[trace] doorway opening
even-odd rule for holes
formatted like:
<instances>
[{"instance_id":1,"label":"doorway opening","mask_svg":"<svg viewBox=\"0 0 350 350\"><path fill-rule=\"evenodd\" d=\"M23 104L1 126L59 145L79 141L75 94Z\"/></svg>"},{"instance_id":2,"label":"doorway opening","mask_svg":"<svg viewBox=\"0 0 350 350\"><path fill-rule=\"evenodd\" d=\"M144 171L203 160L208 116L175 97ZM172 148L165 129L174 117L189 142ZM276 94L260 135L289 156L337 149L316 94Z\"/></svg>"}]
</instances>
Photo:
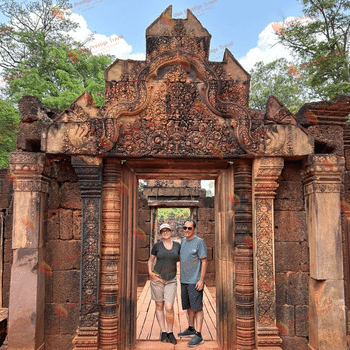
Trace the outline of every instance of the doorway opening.
<instances>
[{"instance_id":1,"label":"doorway opening","mask_svg":"<svg viewBox=\"0 0 350 350\"><path fill-rule=\"evenodd\" d=\"M144 240L137 239L138 282L137 293L137 329L136 340L141 341L158 341L160 337L160 329L155 314L155 303L151 299L151 293L147 270L147 262L153 245L160 240L159 229L161 224L168 223L172 230L172 240L180 242L183 237L183 225L187 219L194 219L197 223L197 235L205 241L208 249L208 264L203 302L204 319L202 333L204 341L216 341L216 314L215 251L215 231L214 192L214 180L209 181L201 187L201 180L157 180L146 180L139 194L139 213L138 228L144 228ZM174 305L175 317L173 323L175 337L179 340L177 334L188 328L187 312L182 309L180 287L180 263L178 263L177 270L178 283Z\"/></svg>"}]
</instances>

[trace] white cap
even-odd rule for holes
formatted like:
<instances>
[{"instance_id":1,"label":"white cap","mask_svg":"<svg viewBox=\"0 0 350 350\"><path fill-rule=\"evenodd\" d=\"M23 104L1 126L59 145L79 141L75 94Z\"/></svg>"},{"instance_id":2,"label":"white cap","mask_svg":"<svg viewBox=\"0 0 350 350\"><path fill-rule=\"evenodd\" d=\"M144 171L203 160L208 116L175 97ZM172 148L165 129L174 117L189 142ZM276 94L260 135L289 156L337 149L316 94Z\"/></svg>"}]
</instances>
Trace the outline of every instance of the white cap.
<instances>
[{"instance_id":1,"label":"white cap","mask_svg":"<svg viewBox=\"0 0 350 350\"><path fill-rule=\"evenodd\" d=\"M169 224L165 223L161 225L160 228L160 233L161 231L161 230L166 228L171 230L171 228Z\"/></svg>"}]
</instances>

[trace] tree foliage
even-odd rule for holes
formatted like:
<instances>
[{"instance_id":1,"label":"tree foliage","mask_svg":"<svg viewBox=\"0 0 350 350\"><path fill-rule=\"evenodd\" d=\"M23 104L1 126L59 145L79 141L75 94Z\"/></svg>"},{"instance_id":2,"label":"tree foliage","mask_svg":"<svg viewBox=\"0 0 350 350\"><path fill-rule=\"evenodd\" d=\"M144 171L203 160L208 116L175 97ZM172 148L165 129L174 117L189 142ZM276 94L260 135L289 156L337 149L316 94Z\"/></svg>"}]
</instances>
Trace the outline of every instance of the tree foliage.
<instances>
[{"instance_id":1,"label":"tree foliage","mask_svg":"<svg viewBox=\"0 0 350 350\"><path fill-rule=\"evenodd\" d=\"M0 119L1 123L0 136L0 168L9 166L8 156L10 152L16 151L16 134L20 120L20 114L8 101L0 100Z\"/></svg>"},{"instance_id":2,"label":"tree foliage","mask_svg":"<svg viewBox=\"0 0 350 350\"><path fill-rule=\"evenodd\" d=\"M288 63L286 59L282 58L267 64L260 62L256 63L253 70L251 70L250 101L250 108L254 108L264 110L266 107L266 103L270 95L274 95L276 97L289 109L294 113L307 101L309 93L305 87L305 81L291 69L292 64Z\"/></svg>"},{"instance_id":3,"label":"tree foliage","mask_svg":"<svg viewBox=\"0 0 350 350\"><path fill-rule=\"evenodd\" d=\"M281 28L275 31L280 43L290 48L294 54L299 66L303 69L306 77L305 83L309 87L316 93L319 98L327 99L331 99L338 94L350 94L349 51L350 17L348 13L350 7L350 1L342 0L301 0L304 14L303 18L287 22L284 20Z\"/></svg>"}]
</instances>

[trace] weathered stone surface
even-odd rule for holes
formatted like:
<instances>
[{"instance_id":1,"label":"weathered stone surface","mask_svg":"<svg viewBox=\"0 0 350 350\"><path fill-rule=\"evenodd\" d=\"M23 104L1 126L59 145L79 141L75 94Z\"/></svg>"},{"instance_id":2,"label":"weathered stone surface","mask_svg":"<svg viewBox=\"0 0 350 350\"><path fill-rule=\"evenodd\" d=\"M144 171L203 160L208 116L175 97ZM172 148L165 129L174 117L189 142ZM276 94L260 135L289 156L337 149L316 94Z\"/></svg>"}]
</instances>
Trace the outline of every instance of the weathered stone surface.
<instances>
[{"instance_id":1,"label":"weathered stone surface","mask_svg":"<svg viewBox=\"0 0 350 350\"><path fill-rule=\"evenodd\" d=\"M12 263L12 256L13 258L12 249L12 241L8 239L5 239L4 242L3 246L4 252L4 262L7 262Z\"/></svg>"},{"instance_id":2,"label":"weathered stone surface","mask_svg":"<svg viewBox=\"0 0 350 350\"><path fill-rule=\"evenodd\" d=\"M149 254L149 249L145 248L141 249L143 248L137 250L138 260L141 261L148 260L149 258L150 252Z\"/></svg>"},{"instance_id":3,"label":"weathered stone surface","mask_svg":"<svg viewBox=\"0 0 350 350\"><path fill-rule=\"evenodd\" d=\"M69 271L53 271L52 275L53 285L53 302L61 304L72 303L79 303L80 291L79 284L80 286L80 271L74 270Z\"/></svg>"},{"instance_id":4,"label":"weathered stone surface","mask_svg":"<svg viewBox=\"0 0 350 350\"><path fill-rule=\"evenodd\" d=\"M60 219L59 221L60 214L58 213L56 213L47 218L47 237L46 235L47 240L58 240L60 236Z\"/></svg>"},{"instance_id":5,"label":"weathered stone surface","mask_svg":"<svg viewBox=\"0 0 350 350\"><path fill-rule=\"evenodd\" d=\"M49 124L38 121L28 124L21 124L18 131L17 136L17 149L30 152L41 152L41 136L43 132L47 130Z\"/></svg>"},{"instance_id":6,"label":"weathered stone surface","mask_svg":"<svg viewBox=\"0 0 350 350\"><path fill-rule=\"evenodd\" d=\"M21 113L21 121L25 123L37 120L46 120L50 118L49 120L56 118L61 112L61 111L55 108L50 108L42 104L42 103L37 97L33 96L23 96L20 100L18 105Z\"/></svg>"},{"instance_id":7,"label":"weathered stone surface","mask_svg":"<svg viewBox=\"0 0 350 350\"><path fill-rule=\"evenodd\" d=\"M207 221L198 221L197 228L197 232L202 234L206 234L211 233L211 229L209 225L209 222Z\"/></svg>"},{"instance_id":8,"label":"weathered stone surface","mask_svg":"<svg viewBox=\"0 0 350 350\"><path fill-rule=\"evenodd\" d=\"M138 272L141 274L148 274L148 269L147 262L138 261Z\"/></svg>"},{"instance_id":9,"label":"weathered stone surface","mask_svg":"<svg viewBox=\"0 0 350 350\"><path fill-rule=\"evenodd\" d=\"M46 302L45 309L45 337L49 334L59 334L59 329L60 319L63 316L59 316L56 310L59 310L59 304L55 304L49 303Z\"/></svg>"},{"instance_id":10,"label":"weathered stone surface","mask_svg":"<svg viewBox=\"0 0 350 350\"><path fill-rule=\"evenodd\" d=\"M57 181L62 182L67 182L65 181L73 182L77 182L78 180L78 178L72 166L70 161L60 161L57 165Z\"/></svg>"},{"instance_id":11,"label":"weathered stone surface","mask_svg":"<svg viewBox=\"0 0 350 350\"><path fill-rule=\"evenodd\" d=\"M285 281L287 285L287 304L292 305L307 305L309 301L309 276L305 273L299 272L291 274Z\"/></svg>"},{"instance_id":12,"label":"weathered stone surface","mask_svg":"<svg viewBox=\"0 0 350 350\"><path fill-rule=\"evenodd\" d=\"M47 244L46 259L46 263L54 270L63 270L80 269L80 259L81 261L80 252L81 242L72 240L68 241L63 241L59 240L57 241L49 241Z\"/></svg>"},{"instance_id":13,"label":"weathered stone surface","mask_svg":"<svg viewBox=\"0 0 350 350\"><path fill-rule=\"evenodd\" d=\"M3 268L3 280L2 278L3 286L2 294L3 307L9 308L9 294L10 290L11 272L11 263L6 263L5 261Z\"/></svg>"},{"instance_id":14,"label":"weathered stone surface","mask_svg":"<svg viewBox=\"0 0 350 350\"><path fill-rule=\"evenodd\" d=\"M283 350L310 350L308 347L308 342L306 338L300 337L292 337L280 335L283 341L282 346Z\"/></svg>"},{"instance_id":15,"label":"weathered stone surface","mask_svg":"<svg viewBox=\"0 0 350 350\"><path fill-rule=\"evenodd\" d=\"M12 236L13 218L13 214L9 214L4 217L4 238L7 239L11 239L12 241Z\"/></svg>"},{"instance_id":16,"label":"weathered stone surface","mask_svg":"<svg viewBox=\"0 0 350 350\"><path fill-rule=\"evenodd\" d=\"M31 248L15 249L13 265L11 272L11 289L9 309L9 318L11 322L8 328L8 333L9 349L18 350L22 350L27 348L34 349L40 347L44 342L44 316L45 300L44 296L45 290L44 275L38 272L38 265L42 259L43 249ZM25 298L23 294L24 289L26 291Z\"/></svg>"},{"instance_id":17,"label":"weathered stone surface","mask_svg":"<svg viewBox=\"0 0 350 350\"><path fill-rule=\"evenodd\" d=\"M139 221L144 222L149 222L150 220L150 211L148 210L139 210Z\"/></svg>"},{"instance_id":18,"label":"weathered stone surface","mask_svg":"<svg viewBox=\"0 0 350 350\"><path fill-rule=\"evenodd\" d=\"M276 272L296 271L300 269L301 247L299 243L295 242L275 242L275 254L276 268Z\"/></svg>"},{"instance_id":19,"label":"weathered stone surface","mask_svg":"<svg viewBox=\"0 0 350 350\"><path fill-rule=\"evenodd\" d=\"M76 240L80 240L81 238L81 220L82 216L81 211L74 210L73 213L73 239Z\"/></svg>"},{"instance_id":20,"label":"weathered stone surface","mask_svg":"<svg viewBox=\"0 0 350 350\"><path fill-rule=\"evenodd\" d=\"M295 323L294 306L292 305L278 305L276 308L276 316L277 326L279 330L280 335L294 336L295 334Z\"/></svg>"},{"instance_id":21,"label":"weathered stone surface","mask_svg":"<svg viewBox=\"0 0 350 350\"><path fill-rule=\"evenodd\" d=\"M308 318L309 313L309 309L308 305L296 305L295 310L295 321L296 335L299 336L308 337L309 335L309 322Z\"/></svg>"},{"instance_id":22,"label":"weathered stone surface","mask_svg":"<svg viewBox=\"0 0 350 350\"><path fill-rule=\"evenodd\" d=\"M65 240L69 240L73 238L73 211L71 210L66 210L62 209L59 214L60 222L60 239Z\"/></svg>"},{"instance_id":23,"label":"weathered stone surface","mask_svg":"<svg viewBox=\"0 0 350 350\"><path fill-rule=\"evenodd\" d=\"M304 210L304 205L303 201L295 201L287 199L275 199L274 204L275 211L276 210L281 210L290 211L294 210L296 211L300 211Z\"/></svg>"},{"instance_id":24,"label":"weathered stone surface","mask_svg":"<svg viewBox=\"0 0 350 350\"><path fill-rule=\"evenodd\" d=\"M45 348L47 347L51 350L61 350L63 349L68 350L72 350L73 348L72 341L74 337L74 335L69 334L66 334L62 335L47 335L45 339L46 341Z\"/></svg>"},{"instance_id":25,"label":"weathered stone surface","mask_svg":"<svg viewBox=\"0 0 350 350\"><path fill-rule=\"evenodd\" d=\"M205 234L204 236L204 240L207 246L211 247L215 247L215 235L213 234Z\"/></svg>"},{"instance_id":26,"label":"weathered stone surface","mask_svg":"<svg viewBox=\"0 0 350 350\"><path fill-rule=\"evenodd\" d=\"M198 208L198 220L201 221L215 221L214 212L215 214L214 209L210 208Z\"/></svg>"},{"instance_id":27,"label":"weathered stone surface","mask_svg":"<svg viewBox=\"0 0 350 350\"><path fill-rule=\"evenodd\" d=\"M61 316L60 319L60 334L70 334L74 335L75 331L78 327L79 323L79 301L78 301L73 304L69 304L69 303L64 305L68 313L66 318ZM94 302L92 301L85 301L88 302Z\"/></svg>"},{"instance_id":28,"label":"weathered stone surface","mask_svg":"<svg viewBox=\"0 0 350 350\"><path fill-rule=\"evenodd\" d=\"M340 218L339 193L321 193L317 192L306 197L306 205L312 214L312 218L308 223L308 229L310 252L310 276L316 279L343 279L343 267L342 263L343 259L341 241Z\"/></svg>"},{"instance_id":29,"label":"weathered stone surface","mask_svg":"<svg viewBox=\"0 0 350 350\"><path fill-rule=\"evenodd\" d=\"M266 135L265 152L265 156L272 156L291 155L295 154L304 155L313 154L313 143L314 141L312 135L304 129L303 129L298 126L274 124L276 125L266 126Z\"/></svg>"},{"instance_id":30,"label":"weathered stone surface","mask_svg":"<svg viewBox=\"0 0 350 350\"><path fill-rule=\"evenodd\" d=\"M60 204L62 208L78 209L81 210L82 208L82 204L80 192L79 188L77 183L63 183L61 187L60 198L61 199Z\"/></svg>"},{"instance_id":31,"label":"weathered stone surface","mask_svg":"<svg viewBox=\"0 0 350 350\"><path fill-rule=\"evenodd\" d=\"M291 211L275 211L275 227L274 236L276 241L284 241L284 242L288 241L301 242L306 240L306 227L305 216L303 212Z\"/></svg>"},{"instance_id":32,"label":"weathered stone surface","mask_svg":"<svg viewBox=\"0 0 350 350\"><path fill-rule=\"evenodd\" d=\"M335 154L339 156L344 154L343 141L343 128L339 126L333 125L314 125L309 127L308 126L308 131L314 136L315 142L315 153L322 154L331 153Z\"/></svg>"},{"instance_id":33,"label":"weathered stone surface","mask_svg":"<svg viewBox=\"0 0 350 350\"><path fill-rule=\"evenodd\" d=\"M60 193L61 191L59 183L56 180L52 179L49 186L49 194L48 198L47 211L51 211L56 209L59 208L60 204Z\"/></svg>"},{"instance_id":34,"label":"weathered stone surface","mask_svg":"<svg viewBox=\"0 0 350 350\"><path fill-rule=\"evenodd\" d=\"M317 281L310 277L310 295L314 296L310 298L309 313L309 341L312 348L320 350L326 350L330 349L335 350L342 350L346 349L346 328L343 280L337 280Z\"/></svg>"}]
</instances>

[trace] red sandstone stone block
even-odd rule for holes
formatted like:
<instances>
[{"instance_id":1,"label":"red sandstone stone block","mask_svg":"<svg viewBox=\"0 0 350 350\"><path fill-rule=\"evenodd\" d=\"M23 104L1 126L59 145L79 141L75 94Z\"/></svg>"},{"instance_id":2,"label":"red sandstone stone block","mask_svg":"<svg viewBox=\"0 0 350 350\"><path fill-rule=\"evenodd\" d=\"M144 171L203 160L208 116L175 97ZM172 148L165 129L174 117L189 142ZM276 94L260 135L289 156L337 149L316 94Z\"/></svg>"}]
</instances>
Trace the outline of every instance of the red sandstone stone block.
<instances>
[{"instance_id":1,"label":"red sandstone stone block","mask_svg":"<svg viewBox=\"0 0 350 350\"><path fill-rule=\"evenodd\" d=\"M276 272L296 271L300 269L301 251L301 245L297 242L275 242L275 252Z\"/></svg>"},{"instance_id":2,"label":"red sandstone stone block","mask_svg":"<svg viewBox=\"0 0 350 350\"><path fill-rule=\"evenodd\" d=\"M59 328L60 334L72 334L72 335L76 334L76 329L78 328L79 322L79 301L78 301L73 304L64 304L64 306L67 311L67 318L60 316L60 326Z\"/></svg>"},{"instance_id":3,"label":"red sandstone stone block","mask_svg":"<svg viewBox=\"0 0 350 350\"><path fill-rule=\"evenodd\" d=\"M198 220L205 221L214 221L214 208L198 208Z\"/></svg>"},{"instance_id":4,"label":"red sandstone stone block","mask_svg":"<svg viewBox=\"0 0 350 350\"><path fill-rule=\"evenodd\" d=\"M10 214L4 217L4 238L7 239L11 239L12 241L12 236L13 218L13 214Z\"/></svg>"},{"instance_id":5,"label":"red sandstone stone block","mask_svg":"<svg viewBox=\"0 0 350 350\"><path fill-rule=\"evenodd\" d=\"M148 279L148 273L147 275L145 274L138 274L138 279L137 283L138 287L144 287L144 286Z\"/></svg>"},{"instance_id":6,"label":"red sandstone stone block","mask_svg":"<svg viewBox=\"0 0 350 350\"><path fill-rule=\"evenodd\" d=\"M47 335L45 338L45 349L56 350L72 350L73 348L72 341L75 336L76 335L69 334L65 334L63 335Z\"/></svg>"},{"instance_id":7,"label":"red sandstone stone block","mask_svg":"<svg viewBox=\"0 0 350 350\"><path fill-rule=\"evenodd\" d=\"M80 192L79 188L77 184L78 183L65 183L61 185L60 200L60 206L63 208L77 209L81 210L82 208L82 204Z\"/></svg>"},{"instance_id":8,"label":"red sandstone stone block","mask_svg":"<svg viewBox=\"0 0 350 350\"><path fill-rule=\"evenodd\" d=\"M62 182L77 182L78 178L70 161L66 161L62 160L57 165L57 181Z\"/></svg>"},{"instance_id":9,"label":"red sandstone stone block","mask_svg":"<svg viewBox=\"0 0 350 350\"><path fill-rule=\"evenodd\" d=\"M295 319L296 335L299 336L304 337L308 337L309 335L309 306L307 305L296 305L295 308L296 317Z\"/></svg>"},{"instance_id":10,"label":"red sandstone stone block","mask_svg":"<svg viewBox=\"0 0 350 350\"><path fill-rule=\"evenodd\" d=\"M309 277L307 273L300 272L289 277L289 282L287 290L287 303L297 305L307 305L309 298Z\"/></svg>"},{"instance_id":11,"label":"red sandstone stone block","mask_svg":"<svg viewBox=\"0 0 350 350\"><path fill-rule=\"evenodd\" d=\"M137 266L138 264L138 270L137 268L138 273L143 274L148 274L148 269L147 262L138 261Z\"/></svg>"},{"instance_id":12,"label":"red sandstone stone block","mask_svg":"<svg viewBox=\"0 0 350 350\"><path fill-rule=\"evenodd\" d=\"M283 349L288 350L308 350L308 342L307 338L301 337L293 337L285 336L281 335L281 336L283 343Z\"/></svg>"},{"instance_id":13,"label":"red sandstone stone block","mask_svg":"<svg viewBox=\"0 0 350 350\"><path fill-rule=\"evenodd\" d=\"M211 233L210 232L210 228L207 221L198 221L197 228L197 232L201 234Z\"/></svg>"},{"instance_id":14,"label":"red sandstone stone block","mask_svg":"<svg viewBox=\"0 0 350 350\"><path fill-rule=\"evenodd\" d=\"M0 197L0 208L6 209L9 207L10 201L9 203L10 197L8 194L1 194Z\"/></svg>"},{"instance_id":15,"label":"red sandstone stone block","mask_svg":"<svg viewBox=\"0 0 350 350\"><path fill-rule=\"evenodd\" d=\"M46 303L45 306L45 312L44 317L45 321L45 335L55 334L59 334L59 329L60 317L56 311L54 310L60 305L58 304Z\"/></svg>"},{"instance_id":16,"label":"red sandstone stone block","mask_svg":"<svg viewBox=\"0 0 350 350\"><path fill-rule=\"evenodd\" d=\"M148 210L139 210L139 222L149 222L150 220L150 211Z\"/></svg>"},{"instance_id":17,"label":"red sandstone stone block","mask_svg":"<svg viewBox=\"0 0 350 350\"><path fill-rule=\"evenodd\" d=\"M212 261L214 257L215 254L213 253L214 249L213 247L207 247L207 249L208 261Z\"/></svg>"},{"instance_id":18,"label":"red sandstone stone block","mask_svg":"<svg viewBox=\"0 0 350 350\"><path fill-rule=\"evenodd\" d=\"M82 239L81 238L81 223L82 215L80 210L74 210L73 213L73 239L78 240Z\"/></svg>"},{"instance_id":19,"label":"red sandstone stone block","mask_svg":"<svg viewBox=\"0 0 350 350\"><path fill-rule=\"evenodd\" d=\"M53 282L52 275L50 276L47 274L45 277L45 303L53 303Z\"/></svg>"},{"instance_id":20,"label":"red sandstone stone block","mask_svg":"<svg viewBox=\"0 0 350 350\"><path fill-rule=\"evenodd\" d=\"M291 211L281 211L275 210L275 228L274 233L275 241L301 242L306 240L306 227L305 216L303 212Z\"/></svg>"},{"instance_id":21,"label":"red sandstone stone block","mask_svg":"<svg viewBox=\"0 0 350 350\"><path fill-rule=\"evenodd\" d=\"M207 273L215 273L215 263L212 259L211 261L208 261L207 269Z\"/></svg>"},{"instance_id":22,"label":"red sandstone stone block","mask_svg":"<svg viewBox=\"0 0 350 350\"><path fill-rule=\"evenodd\" d=\"M73 214L72 210L68 210L62 209L59 214L60 220L60 239L65 240L71 240L73 237Z\"/></svg>"},{"instance_id":23,"label":"red sandstone stone block","mask_svg":"<svg viewBox=\"0 0 350 350\"><path fill-rule=\"evenodd\" d=\"M214 247L215 245L215 235L213 234L205 234L204 236L204 240L208 248L209 247Z\"/></svg>"},{"instance_id":24,"label":"red sandstone stone block","mask_svg":"<svg viewBox=\"0 0 350 350\"><path fill-rule=\"evenodd\" d=\"M80 271L72 270L70 271L53 271L52 275L53 283L53 299L54 303L64 304L68 303L72 304L73 303L79 303L80 289Z\"/></svg>"},{"instance_id":25,"label":"red sandstone stone block","mask_svg":"<svg viewBox=\"0 0 350 350\"><path fill-rule=\"evenodd\" d=\"M140 261L147 261L149 258L150 252L149 254L149 249L145 248L141 248L137 249L137 259Z\"/></svg>"},{"instance_id":26,"label":"red sandstone stone block","mask_svg":"<svg viewBox=\"0 0 350 350\"><path fill-rule=\"evenodd\" d=\"M4 239L4 262L7 262L12 263L13 258L12 247L12 240L6 239Z\"/></svg>"},{"instance_id":27,"label":"red sandstone stone block","mask_svg":"<svg viewBox=\"0 0 350 350\"><path fill-rule=\"evenodd\" d=\"M60 187L57 181L55 180L51 180L49 187L49 194L47 207L47 211L51 211L56 209L59 208L60 204L60 196L59 196L61 189L60 191Z\"/></svg>"},{"instance_id":28,"label":"red sandstone stone block","mask_svg":"<svg viewBox=\"0 0 350 350\"><path fill-rule=\"evenodd\" d=\"M55 240L59 239L60 233L60 226L59 213L55 213L52 216L48 217L47 218L47 234L46 239L49 240Z\"/></svg>"},{"instance_id":29,"label":"red sandstone stone block","mask_svg":"<svg viewBox=\"0 0 350 350\"><path fill-rule=\"evenodd\" d=\"M279 181L301 181L303 180L301 174L301 162L299 161L293 162L286 161L280 177L279 176Z\"/></svg>"},{"instance_id":30,"label":"red sandstone stone block","mask_svg":"<svg viewBox=\"0 0 350 350\"><path fill-rule=\"evenodd\" d=\"M208 287L214 286L216 285L215 278L215 274L213 273L207 273L206 275L205 282Z\"/></svg>"},{"instance_id":31,"label":"red sandstone stone block","mask_svg":"<svg viewBox=\"0 0 350 350\"><path fill-rule=\"evenodd\" d=\"M295 320L294 309L294 305L277 305L276 310L276 315L277 327L279 331L280 335L293 336L295 335Z\"/></svg>"},{"instance_id":32,"label":"red sandstone stone block","mask_svg":"<svg viewBox=\"0 0 350 350\"><path fill-rule=\"evenodd\" d=\"M61 240L57 240L53 241L48 241L47 246L45 260L46 264L53 270L61 270L80 269L80 263L81 259L80 255L81 243L80 241L69 240L65 241Z\"/></svg>"}]
</instances>

